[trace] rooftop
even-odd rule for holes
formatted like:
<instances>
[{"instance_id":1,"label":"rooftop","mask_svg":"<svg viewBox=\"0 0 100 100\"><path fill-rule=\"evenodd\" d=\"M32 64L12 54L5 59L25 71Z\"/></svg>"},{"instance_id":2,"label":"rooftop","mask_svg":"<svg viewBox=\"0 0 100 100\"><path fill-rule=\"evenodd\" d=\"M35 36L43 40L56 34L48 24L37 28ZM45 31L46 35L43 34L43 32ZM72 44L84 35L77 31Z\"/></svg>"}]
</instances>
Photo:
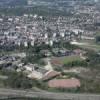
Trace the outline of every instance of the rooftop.
<instances>
[{"instance_id":1,"label":"rooftop","mask_svg":"<svg viewBox=\"0 0 100 100\"><path fill-rule=\"evenodd\" d=\"M81 86L81 84L79 80L77 79L53 79L55 80L50 80L48 83L49 87L56 88L76 88Z\"/></svg>"}]
</instances>

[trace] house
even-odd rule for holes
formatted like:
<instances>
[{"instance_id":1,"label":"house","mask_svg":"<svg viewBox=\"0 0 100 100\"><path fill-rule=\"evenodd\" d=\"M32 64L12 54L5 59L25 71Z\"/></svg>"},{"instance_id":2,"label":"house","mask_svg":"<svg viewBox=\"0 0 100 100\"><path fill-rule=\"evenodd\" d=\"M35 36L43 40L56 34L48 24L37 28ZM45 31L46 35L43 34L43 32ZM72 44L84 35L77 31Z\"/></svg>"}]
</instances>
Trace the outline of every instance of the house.
<instances>
[{"instance_id":1,"label":"house","mask_svg":"<svg viewBox=\"0 0 100 100\"><path fill-rule=\"evenodd\" d=\"M52 53L48 50L41 50L41 53L47 57L53 56L52 55Z\"/></svg>"},{"instance_id":2,"label":"house","mask_svg":"<svg viewBox=\"0 0 100 100\"><path fill-rule=\"evenodd\" d=\"M42 80L45 80L43 81L48 80L55 77L60 75L62 73L55 71L49 71L43 76Z\"/></svg>"},{"instance_id":3,"label":"house","mask_svg":"<svg viewBox=\"0 0 100 100\"><path fill-rule=\"evenodd\" d=\"M26 77L33 79L41 79L43 76L44 75L40 72L34 70L32 73L28 74L28 76Z\"/></svg>"},{"instance_id":4,"label":"house","mask_svg":"<svg viewBox=\"0 0 100 100\"><path fill-rule=\"evenodd\" d=\"M51 80L48 82L48 86L52 88L67 88L67 89L80 87L81 85L80 81L77 79L53 79L55 80Z\"/></svg>"},{"instance_id":5,"label":"house","mask_svg":"<svg viewBox=\"0 0 100 100\"><path fill-rule=\"evenodd\" d=\"M34 65L33 64L29 64L24 66L23 66L26 70L32 72L34 69Z\"/></svg>"}]
</instances>

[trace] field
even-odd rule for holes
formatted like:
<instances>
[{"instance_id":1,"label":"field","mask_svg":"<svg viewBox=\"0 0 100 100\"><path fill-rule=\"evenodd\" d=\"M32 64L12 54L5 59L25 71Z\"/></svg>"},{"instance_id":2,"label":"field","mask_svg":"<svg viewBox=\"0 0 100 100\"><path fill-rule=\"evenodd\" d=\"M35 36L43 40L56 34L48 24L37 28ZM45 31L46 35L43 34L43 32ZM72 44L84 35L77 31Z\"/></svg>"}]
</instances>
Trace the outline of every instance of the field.
<instances>
[{"instance_id":1,"label":"field","mask_svg":"<svg viewBox=\"0 0 100 100\"><path fill-rule=\"evenodd\" d=\"M74 45L77 45L82 48L87 49L98 51L100 51L100 45L95 43L95 40L80 40L82 41L78 41L77 44ZM78 44L79 43L81 44Z\"/></svg>"},{"instance_id":2,"label":"field","mask_svg":"<svg viewBox=\"0 0 100 100\"><path fill-rule=\"evenodd\" d=\"M68 57L62 57L58 59L64 64L74 61L80 60L79 61L81 60L80 56L70 56Z\"/></svg>"},{"instance_id":3,"label":"field","mask_svg":"<svg viewBox=\"0 0 100 100\"><path fill-rule=\"evenodd\" d=\"M71 56L67 56L63 57L55 57L51 59L51 63L55 65L61 65L66 64L73 61L79 61L83 60L79 57L81 56L75 55Z\"/></svg>"},{"instance_id":4,"label":"field","mask_svg":"<svg viewBox=\"0 0 100 100\"><path fill-rule=\"evenodd\" d=\"M79 46L86 49L88 49L98 51L100 51L100 45L95 45L97 44L93 45L83 45L85 46L81 45Z\"/></svg>"}]
</instances>

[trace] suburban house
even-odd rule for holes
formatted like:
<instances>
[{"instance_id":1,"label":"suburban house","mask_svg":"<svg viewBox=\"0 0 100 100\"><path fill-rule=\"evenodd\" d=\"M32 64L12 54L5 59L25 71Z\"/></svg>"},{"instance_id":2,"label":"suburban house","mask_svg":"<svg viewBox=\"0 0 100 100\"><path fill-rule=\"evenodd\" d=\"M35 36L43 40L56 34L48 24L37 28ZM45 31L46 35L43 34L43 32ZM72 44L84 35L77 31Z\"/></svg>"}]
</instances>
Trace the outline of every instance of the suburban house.
<instances>
[{"instance_id":1,"label":"suburban house","mask_svg":"<svg viewBox=\"0 0 100 100\"><path fill-rule=\"evenodd\" d=\"M43 80L46 81L44 80L49 80L58 76L62 74L61 73L56 71L51 71L47 72L43 77L42 80Z\"/></svg>"}]
</instances>

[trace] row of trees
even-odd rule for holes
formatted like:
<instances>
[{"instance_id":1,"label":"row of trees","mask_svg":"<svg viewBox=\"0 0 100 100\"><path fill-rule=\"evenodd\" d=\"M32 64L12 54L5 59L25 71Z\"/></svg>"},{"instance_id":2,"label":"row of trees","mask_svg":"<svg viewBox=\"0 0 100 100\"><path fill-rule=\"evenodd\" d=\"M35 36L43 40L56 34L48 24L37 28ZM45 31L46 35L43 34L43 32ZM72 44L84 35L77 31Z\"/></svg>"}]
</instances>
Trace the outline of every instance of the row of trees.
<instances>
[{"instance_id":1,"label":"row of trees","mask_svg":"<svg viewBox=\"0 0 100 100\"><path fill-rule=\"evenodd\" d=\"M9 75L7 80L5 82L5 86L15 88L20 88L27 89L28 88L29 89L30 87L31 89L33 85L32 80L31 80L26 77L21 73L15 73L17 72L13 73L9 73L11 74Z\"/></svg>"},{"instance_id":2,"label":"row of trees","mask_svg":"<svg viewBox=\"0 0 100 100\"><path fill-rule=\"evenodd\" d=\"M60 11L56 9L52 9L47 7L41 6L32 7L28 7L18 6L20 7L16 6L18 7L4 8L0 8L0 14L9 15L17 15L30 14L36 14L44 16L49 16L47 15L52 16L60 16L58 15L65 16L72 16L72 13L66 11L66 14L65 11ZM24 3L25 0L24 1L22 0Z\"/></svg>"},{"instance_id":3,"label":"row of trees","mask_svg":"<svg viewBox=\"0 0 100 100\"><path fill-rule=\"evenodd\" d=\"M96 37L95 40L96 38L96 43L100 43L100 36L96 36Z\"/></svg>"},{"instance_id":4,"label":"row of trees","mask_svg":"<svg viewBox=\"0 0 100 100\"><path fill-rule=\"evenodd\" d=\"M31 98L19 97L13 98L9 97L5 100L52 100L50 99L46 99L38 97L36 98Z\"/></svg>"},{"instance_id":5,"label":"row of trees","mask_svg":"<svg viewBox=\"0 0 100 100\"><path fill-rule=\"evenodd\" d=\"M19 73L15 71L5 70L0 70L0 75L3 75L9 77L6 79L2 80L2 83L4 87L7 87L21 89L32 89L32 87L36 87L42 89L48 89L48 88L47 84L43 81L42 80L30 79L27 77L26 76L23 72L19 72ZM1 83L1 79L0 81Z\"/></svg>"},{"instance_id":6,"label":"row of trees","mask_svg":"<svg viewBox=\"0 0 100 100\"><path fill-rule=\"evenodd\" d=\"M85 60L88 62L89 66L96 67L94 66L99 66L100 64L100 55L96 52L92 51L89 51L89 53L88 51L86 55L89 57Z\"/></svg>"}]
</instances>

